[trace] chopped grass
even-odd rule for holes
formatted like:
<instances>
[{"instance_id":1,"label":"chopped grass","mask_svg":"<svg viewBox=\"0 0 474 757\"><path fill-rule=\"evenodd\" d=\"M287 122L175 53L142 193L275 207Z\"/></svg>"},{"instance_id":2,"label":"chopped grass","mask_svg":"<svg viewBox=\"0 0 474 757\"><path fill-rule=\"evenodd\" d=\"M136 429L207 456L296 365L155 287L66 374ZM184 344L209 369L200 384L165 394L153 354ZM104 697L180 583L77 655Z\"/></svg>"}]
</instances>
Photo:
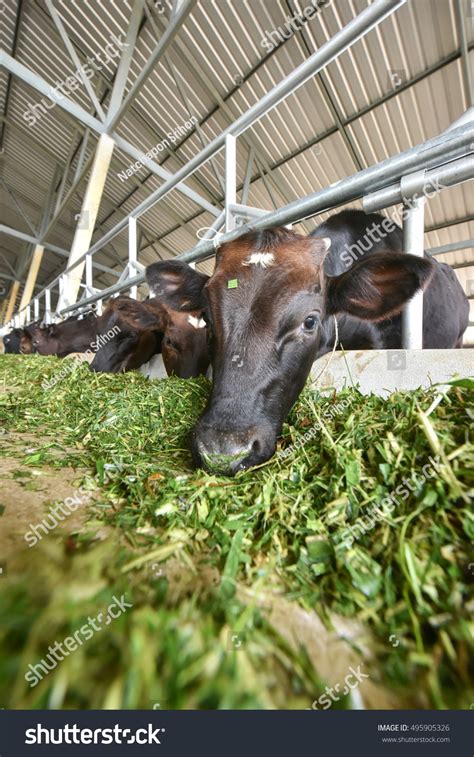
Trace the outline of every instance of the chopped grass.
<instances>
[{"instance_id":1,"label":"chopped grass","mask_svg":"<svg viewBox=\"0 0 474 757\"><path fill-rule=\"evenodd\" d=\"M469 438L474 382L456 381L430 413L437 389L394 394L386 400L351 390L323 395L308 387L293 409L282 433L281 448L290 452L231 479L191 469L188 433L201 413L209 391L207 379L150 381L138 374L112 375L91 373L83 364L48 391L41 388L63 365L57 359L34 356L3 356L0 360L0 380L11 390L1 397L5 430L38 435L34 452L17 461L22 465L85 466L91 471L85 484L101 491L85 531L78 535L72 552L51 535L29 553L29 567L24 577L11 578L0 585L0 639L4 650L0 662L0 701L11 707L81 707L243 708L306 707L324 690L317 661L304 647L290 644L268 614L267 607L283 598L316 615L331 629L337 616L356 621L371 634L370 667L372 681L396 693L401 707L467 708L474 700L472 684L472 600L474 519L471 507L474 447ZM43 658L50 643L69 635L119 593L126 593L134 608L69 656L33 690L23 679L28 665ZM418 483L390 509L382 501L417 472ZM359 523L369 524L351 544L343 535ZM432 457L441 465L431 478L420 473ZM107 523L109 538L100 543L93 537ZM306 443L298 445L306 431L317 426ZM349 697L332 706L352 707ZM7 432L0 440L10 455ZM56 447L69 450L60 457L52 453Z\"/></svg>"}]
</instances>

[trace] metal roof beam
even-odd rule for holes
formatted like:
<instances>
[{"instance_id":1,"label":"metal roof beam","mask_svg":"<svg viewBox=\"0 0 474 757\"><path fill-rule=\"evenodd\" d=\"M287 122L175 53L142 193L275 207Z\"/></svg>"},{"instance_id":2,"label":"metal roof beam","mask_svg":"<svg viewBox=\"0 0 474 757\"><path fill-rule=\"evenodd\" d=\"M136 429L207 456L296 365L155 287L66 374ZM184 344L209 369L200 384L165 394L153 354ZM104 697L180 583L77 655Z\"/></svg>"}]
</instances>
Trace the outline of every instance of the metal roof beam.
<instances>
[{"instance_id":1,"label":"metal roof beam","mask_svg":"<svg viewBox=\"0 0 474 757\"><path fill-rule=\"evenodd\" d=\"M277 203L275 198L268 183L268 179L265 176L261 170L260 169L259 174L264 182L265 185L275 207L277 206ZM383 11L383 10L387 13L384 14L387 15L395 10L398 5L398 3L396 7L393 3L390 7L390 9L386 2L384 8L380 6L379 7L379 13ZM109 239L114 237L109 235L115 231L118 227L117 225L114 230L113 229L105 235L104 239L106 239L106 241L110 241L111 240ZM230 113L232 115L228 105L222 99L222 104ZM353 25L356 20L359 24L360 18L360 16L359 16L351 22ZM161 186L158 190L156 190L153 196L153 197L157 196L155 195L162 190ZM333 133L337 131L337 127L333 127L333 128L330 133ZM275 87L271 92L274 92L275 88L281 87L282 82L280 82L280 84ZM282 192L281 187L278 187L278 191L284 195ZM272 176L270 176L270 177L275 184L277 184L276 183ZM334 38L327 43L328 44L329 44L333 42ZM371 7L372 11L370 12L373 12L374 6L373 4ZM309 61L306 61L303 65L307 65ZM317 51L319 52L314 54L317 55L321 53L321 51ZM287 78L286 79L282 81L286 82L289 77L285 77ZM227 127L229 128L225 131L229 131L232 127ZM140 208L144 207L143 206L143 203L141 203ZM312 61L314 57L314 55L313 55L310 60ZM342 31L346 31L347 33L347 27ZM251 144L251 140L245 140L247 141ZM267 169L269 171L271 170L268 166ZM201 156L203 151L198 155ZM210 144L214 144L215 140ZM366 9L366 11L364 12L366 12L370 9ZM302 68L300 66L298 70ZM377 7L375 10L378 11ZM243 114L244 116L248 114ZM402 4L403 4L403 0L402 0ZM143 212L145 211L141 211L139 212ZM100 241L99 239L99 243L100 245ZM341 32L338 33L341 34ZM259 103L256 104L259 105ZM291 78L291 73L290 76ZM126 219L125 222L126 224Z\"/></svg>"},{"instance_id":2,"label":"metal roof beam","mask_svg":"<svg viewBox=\"0 0 474 757\"><path fill-rule=\"evenodd\" d=\"M474 267L474 260L471 260L473 261L456 264L450 264L450 267L456 270L456 269L460 269L470 267ZM474 246L474 242L473 245L471 246Z\"/></svg>"},{"instance_id":3,"label":"metal roof beam","mask_svg":"<svg viewBox=\"0 0 474 757\"><path fill-rule=\"evenodd\" d=\"M87 147L90 133L90 129L86 129L81 139L76 167L73 180L73 183L75 183L81 174L83 168Z\"/></svg>"},{"instance_id":4,"label":"metal roof beam","mask_svg":"<svg viewBox=\"0 0 474 757\"><path fill-rule=\"evenodd\" d=\"M54 7L52 0L45 0L46 5L68 53L72 61L76 68L76 74L78 74L87 92L96 111L99 115L102 121L105 121L105 114L89 80L84 71L82 65L70 40L60 15Z\"/></svg>"},{"instance_id":5,"label":"metal roof beam","mask_svg":"<svg viewBox=\"0 0 474 757\"><path fill-rule=\"evenodd\" d=\"M11 274L15 275L15 270L11 264L3 253L0 253L0 260L1 258L9 270L13 273Z\"/></svg>"},{"instance_id":6,"label":"metal roof beam","mask_svg":"<svg viewBox=\"0 0 474 757\"><path fill-rule=\"evenodd\" d=\"M0 116L0 122L5 124L15 130L15 132L20 132L26 135L31 144L32 144L37 148L43 151L48 158L59 165L64 165L63 161L51 150L45 145L34 137L31 133L31 129L24 126L18 122L14 122L8 117L4 116Z\"/></svg>"},{"instance_id":7,"label":"metal roof beam","mask_svg":"<svg viewBox=\"0 0 474 757\"><path fill-rule=\"evenodd\" d=\"M106 120L112 122L112 118L118 114L123 98L125 88L129 73L130 65L133 55L143 13L143 9L145 0L135 0L133 7L129 24L127 30L124 48L122 52L114 81Z\"/></svg>"},{"instance_id":8,"label":"metal roof beam","mask_svg":"<svg viewBox=\"0 0 474 757\"><path fill-rule=\"evenodd\" d=\"M362 170L364 163L360 152L351 135L349 135L343 123L343 115L339 113L335 99L331 92L331 88L327 80L327 77L324 71L320 71L317 75L326 104L333 117L342 139L345 144L347 149L353 160L356 170ZM303 24L297 31L308 54L311 55L311 47L307 39L307 32ZM294 15L297 11L292 0L287 0L287 6Z\"/></svg>"},{"instance_id":9,"label":"metal roof beam","mask_svg":"<svg viewBox=\"0 0 474 757\"><path fill-rule=\"evenodd\" d=\"M9 281L15 281L16 279L17 278L13 276L5 273L4 272L0 272L0 278ZM39 285L37 285L36 284L35 289L39 289Z\"/></svg>"},{"instance_id":10,"label":"metal roof beam","mask_svg":"<svg viewBox=\"0 0 474 757\"><path fill-rule=\"evenodd\" d=\"M43 215L40 227L39 234L42 237L48 224L50 218L55 197L56 188L59 171L59 167L56 165L52 180L49 189L44 207Z\"/></svg>"},{"instance_id":11,"label":"metal roof beam","mask_svg":"<svg viewBox=\"0 0 474 757\"><path fill-rule=\"evenodd\" d=\"M164 56L164 60L169 72L175 83L178 92L181 98L183 104L187 110L190 117L193 116L191 105L184 89L180 82L178 73L167 52ZM145 13L156 37L159 38L159 29L148 4L154 0L145 0ZM224 191L225 182L222 176L219 172L214 160L211 160L211 166L217 181L222 191ZM204 148L206 141L202 130L199 121L196 122L195 129L201 143ZM173 13L177 10L178 4L175 2Z\"/></svg>"},{"instance_id":12,"label":"metal roof beam","mask_svg":"<svg viewBox=\"0 0 474 757\"><path fill-rule=\"evenodd\" d=\"M3 224L0 224L0 235L1 233L35 244L41 244L48 250L64 257L69 257L70 252L67 250L45 242L38 239L37 238ZM120 274L116 271L106 266L100 264L94 261L93 265L100 271L104 272L119 278Z\"/></svg>"},{"instance_id":13,"label":"metal roof beam","mask_svg":"<svg viewBox=\"0 0 474 757\"><path fill-rule=\"evenodd\" d=\"M184 0L175 14L170 20L167 28L154 51L148 60L125 97L120 106L107 120L106 124L108 133L112 133L138 94L140 89L151 74L158 62L172 42L174 37L179 31L198 0Z\"/></svg>"},{"instance_id":14,"label":"metal roof beam","mask_svg":"<svg viewBox=\"0 0 474 757\"><path fill-rule=\"evenodd\" d=\"M11 56L0 50L0 65L4 67L27 84L43 94L68 113L76 120L80 121L96 133L101 134L105 132L105 126L97 119L76 103L62 95L60 100L46 81ZM115 133L111 135L118 148L133 158L142 162L155 174L166 181L172 179L173 175L153 160L146 158L143 152ZM216 216L220 215L221 209L217 208L196 192L181 182L176 187L177 191L181 192L195 203Z\"/></svg>"},{"instance_id":15,"label":"metal roof beam","mask_svg":"<svg viewBox=\"0 0 474 757\"><path fill-rule=\"evenodd\" d=\"M458 242L450 243L442 246L431 248L426 250L426 252L433 256L435 256L452 252L467 249L474 248L474 238ZM469 263L469 265L474 265L474 260L473 263Z\"/></svg>"},{"instance_id":16,"label":"metal roof beam","mask_svg":"<svg viewBox=\"0 0 474 757\"><path fill-rule=\"evenodd\" d=\"M103 124L78 104L64 95L59 96L47 81L14 58L3 51L0 51L0 66L4 66L10 73L19 78L34 89L38 91L55 104L71 115L75 120L83 123L90 128L97 132L102 133L105 128Z\"/></svg>"},{"instance_id":17,"label":"metal roof beam","mask_svg":"<svg viewBox=\"0 0 474 757\"><path fill-rule=\"evenodd\" d=\"M227 103L227 96L223 97L215 89L210 80L203 71L199 69L199 64L192 52L189 48L177 40L176 45L181 65L185 66L190 77L195 75L196 71L199 71L200 84L206 88L211 97L217 101L218 105L202 120L202 124L220 108L222 113L226 115L232 124L240 114L234 105ZM242 143L249 148L253 147L256 153L256 164L272 203L276 208L278 204L270 185L272 183L277 192L288 202L293 195L287 180L284 176L280 176L277 182L272 175L272 169L257 147L251 136L245 134L240 137ZM282 184L290 191L289 195L284 192ZM183 140L183 144L188 140L188 135ZM266 174L262 172L262 167Z\"/></svg>"},{"instance_id":18,"label":"metal roof beam","mask_svg":"<svg viewBox=\"0 0 474 757\"><path fill-rule=\"evenodd\" d=\"M455 219L447 221L444 221L438 224L435 224L430 227L425 228L425 233L433 232L449 227L457 225L464 223L474 222L474 214L471 214L459 219Z\"/></svg>"},{"instance_id":19,"label":"metal roof beam","mask_svg":"<svg viewBox=\"0 0 474 757\"><path fill-rule=\"evenodd\" d=\"M131 107L134 115L146 131L153 135L151 142L155 142L155 136L159 142L164 136L149 122L147 114L142 114L136 101ZM115 78L114 76L111 81L100 71L96 71L100 82L104 84L105 90L104 95L99 99L102 105L112 89ZM162 164L171 156L172 156L181 163L186 162L179 156L178 151L187 138L185 135L179 144L175 146L167 148L167 154L163 157ZM200 177L195 177L196 183L202 186L203 190L209 194L207 196L211 202L215 202L214 192L204 182ZM38 6L38 11L44 13L44 21L51 29L54 25L50 16L45 8ZM77 42L73 42L78 53L87 57ZM143 20L139 32L146 26ZM153 175L154 171L148 165L148 169Z\"/></svg>"},{"instance_id":20,"label":"metal roof beam","mask_svg":"<svg viewBox=\"0 0 474 757\"><path fill-rule=\"evenodd\" d=\"M23 218L30 229L35 236L38 233L37 230L27 214L23 209L20 204L15 195L15 192L10 188L2 177L0 177L0 181L3 186L12 199L18 211Z\"/></svg>"},{"instance_id":21,"label":"metal roof beam","mask_svg":"<svg viewBox=\"0 0 474 757\"><path fill-rule=\"evenodd\" d=\"M73 158L75 152L75 148L74 144L77 133L77 128L73 134L65 165L60 183L57 191L55 207L54 213L56 213L61 203L62 196L65 188L70 168Z\"/></svg>"},{"instance_id":22,"label":"metal roof beam","mask_svg":"<svg viewBox=\"0 0 474 757\"><path fill-rule=\"evenodd\" d=\"M463 75L463 82L467 107L473 106L474 102L473 85L472 81L471 66L469 59L468 45L464 13L464 6L467 10L468 4L460 0L456 0L456 6L457 26L461 55L461 63ZM471 2L471 13L473 7Z\"/></svg>"},{"instance_id":23,"label":"metal roof beam","mask_svg":"<svg viewBox=\"0 0 474 757\"><path fill-rule=\"evenodd\" d=\"M11 52L13 56L15 55L18 43L20 26L25 6L23 0L18 0L17 14L16 16L13 43ZM3 118L7 118L10 102L12 79L11 73L8 77L7 85L4 103ZM0 136L0 151L3 150L5 138L5 127L6 121L3 121L3 127Z\"/></svg>"}]
</instances>

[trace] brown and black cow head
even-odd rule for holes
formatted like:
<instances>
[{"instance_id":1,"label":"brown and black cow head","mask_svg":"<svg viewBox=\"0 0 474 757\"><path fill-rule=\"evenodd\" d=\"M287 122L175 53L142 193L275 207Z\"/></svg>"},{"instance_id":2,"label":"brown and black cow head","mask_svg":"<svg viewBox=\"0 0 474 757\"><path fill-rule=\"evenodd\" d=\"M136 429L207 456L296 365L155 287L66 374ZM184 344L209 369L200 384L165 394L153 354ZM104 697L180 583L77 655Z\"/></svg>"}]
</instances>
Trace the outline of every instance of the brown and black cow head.
<instances>
[{"instance_id":1,"label":"brown and black cow head","mask_svg":"<svg viewBox=\"0 0 474 757\"><path fill-rule=\"evenodd\" d=\"M5 353L10 353L31 354L33 351L32 339L27 329L15 328L8 334L3 337Z\"/></svg>"},{"instance_id":2,"label":"brown and black cow head","mask_svg":"<svg viewBox=\"0 0 474 757\"><path fill-rule=\"evenodd\" d=\"M181 279L186 280L189 291L185 298L181 298L176 286L178 265L173 261L154 264L146 270L152 298L141 302L123 296L111 302L99 320L99 336L97 342L97 353L91 365L93 371L119 372L136 368L149 360L156 353L161 352L167 373L182 378L194 377L206 372L209 362L206 325L202 318L202 307L194 308L193 279L199 279L199 297L202 289L203 275L195 272L188 266L181 264Z\"/></svg>"},{"instance_id":3,"label":"brown and black cow head","mask_svg":"<svg viewBox=\"0 0 474 757\"><path fill-rule=\"evenodd\" d=\"M32 344L32 349L42 355L54 355L57 353L58 345L58 332L56 324L42 326L38 323L34 323L27 327L27 332L30 337Z\"/></svg>"},{"instance_id":4,"label":"brown and black cow head","mask_svg":"<svg viewBox=\"0 0 474 757\"><path fill-rule=\"evenodd\" d=\"M204 312L202 297L203 287L210 277L195 270L181 261L172 260L159 262L149 266L146 270L146 277L152 297L149 301L151 307L162 308L166 314L167 324L163 332L162 351L164 365L169 375L174 374L183 378L189 378L206 373L210 361L206 323L203 318Z\"/></svg>"},{"instance_id":5,"label":"brown and black cow head","mask_svg":"<svg viewBox=\"0 0 474 757\"><path fill-rule=\"evenodd\" d=\"M38 322L31 324L26 330L31 339L33 350L44 356L55 355L63 357L73 352L84 352L88 350L96 333L97 320L94 313L88 313L82 317L75 315L55 324L41 326Z\"/></svg>"},{"instance_id":6,"label":"brown and black cow head","mask_svg":"<svg viewBox=\"0 0 474 757\"><path fill-rule=\"evenodd\" d=\"M21 351L21 343L22 329L16 328L10 332L3 337L4 350L6 354L19 354Z\"/></svg>"},{"instance_id":7,"label":"brown and black cow head","mask_svg":"<svg viewBox=\"0 0 474 757\"><path fill-rule=\"evenodd\" d=\"M326 339L332 314L346 313L368 321L376 321L398 312L420 287L426 285L431 273L430 261L399 253L379 253L359 262L348 272L333 278L325 278L322 264L330 245L330 239L301 236L283 228L249 233L219 249L215 271L203 288L201 304L206 306L206 318L209 324L213 375L213 387L206 409L193 432L193 452L196 463L210 470L231 475L239 471L267 460L274 452L283 421L303 387L321 343ZM186 294L182 279L180 288L183 298Z\"/></svg>"},{"instance_id":8,"label":"brown and black cow head","mask_svg":"<svg viewBox=\"0 0 474 757\"><path fill-rule=\"evenodd\" d=\"M97 337L91 346L95 356L89 367L94 371L116 373L128 371L138 367L149 360L155 353L159 352L162 335L163 321L161 313L155 314L148 311L144 303L122 295L110 301L102 315L98 318L97 327Z\"/></svg>"}]
</instances>

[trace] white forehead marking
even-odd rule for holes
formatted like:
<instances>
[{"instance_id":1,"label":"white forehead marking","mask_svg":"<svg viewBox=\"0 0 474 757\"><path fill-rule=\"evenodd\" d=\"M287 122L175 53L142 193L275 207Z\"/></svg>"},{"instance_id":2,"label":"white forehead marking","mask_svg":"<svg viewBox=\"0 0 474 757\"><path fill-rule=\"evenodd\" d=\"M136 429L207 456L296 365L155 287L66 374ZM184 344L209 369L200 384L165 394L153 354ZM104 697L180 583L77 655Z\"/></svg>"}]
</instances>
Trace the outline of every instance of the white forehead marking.
<instances>
[{"instance_id":1,"label":"white forehead marking","mask_svg":"<svg viewBox=\"0 0 474 757\"><path fill-rule=\"evenodd\" d=\"M260 265L264 268L271 266L274 262L274 255L271 253L252 253L248 259L241 264L246 266L251 265Z\"/></svg>"},{"instance_id":2,"label":"white forehead marking","mask_svg":"<svg viewBox=\"0 0 474 757\"><path fill-rule=\"evenodd\" d=\"M207 325L204 319L195 317L196 316L189 315L188 318L188 322L195 328L203 328Z\"/></svg>"}]
</instances>

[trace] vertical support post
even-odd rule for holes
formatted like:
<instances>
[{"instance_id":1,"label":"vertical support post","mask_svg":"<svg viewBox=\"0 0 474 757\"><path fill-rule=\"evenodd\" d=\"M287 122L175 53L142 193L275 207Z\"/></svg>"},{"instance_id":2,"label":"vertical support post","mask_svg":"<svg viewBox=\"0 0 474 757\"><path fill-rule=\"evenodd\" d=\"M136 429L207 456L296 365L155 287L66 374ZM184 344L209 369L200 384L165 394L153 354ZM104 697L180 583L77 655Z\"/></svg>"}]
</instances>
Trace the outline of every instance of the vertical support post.
<instances>
[{"instance_id":1,"label":"vertical support post","mask_svg":"<svg viewBox=\"0 0 474 757\"><path fill-rule=\"evenodd\" d=\"M128 276L135 276L137 272L136 264L137 260L137 218L132 216L129 218L128 229ZM133 299L137 299L137 287L136 285L130 288L130 295Z\"/></svg>"},{"instance_id":2,"label":"vertical support post","mask_svg":"<svg viewBox=\"0 0 474 757\"><path fill-rule=\"evenodd\" d=\"M59 293L58 300L58 306L63 296L64 286L64 274L59 277L58 284L58 295Z\"/></svg>"},{"instance_id":3,"label":"vertical support post","mask_svg":"<svg viewBox=\"0 0 474 757\"><path fill-rule=\"evenodd\" d=\"M424 219L425 197L411 199L405 202L403 231L404 235L404 249L406 253L422 257L424 256ZM402 314L402 344L404 349L422 349L423 345L423 292L416 293L406 306Z\"/></svg>"},{"instance_id":4,"label":"vertical support post","mask_svg":"<svg viewBox=\"0 0 474 757\"><path fill-rule=\"evenodd\" d=\"M106 134L102 134L98 143L86 191L83 200L81 211L75 233L68 262L68 268L79 259L89 249L104 187L114 147L114 140ZM66 275L64 287L59 299L57 310L61 311L64 307L76 303L86 261L83 261Z\"/></svg>"},{"instance_id":5,"label":"vertical support post","mask_svg":"<svg viewBox=\"0 0 474 757\"><path fill-rule=\"evenodd\" d=\"M88 296L93 295L93 285L92 262L92 258L90 254L86 255L85 266L86 290Z\"/></svg>"},{"instance_id":6,"label":"vertical support post","mask_svg":"<svg viewBox=\"0 0 474 757\"><path fill-rule=\"evenodd\" d=\"M33 302L34 311L34 320L37 321L39 320L39 299L37 298L35 298Z\"/></svg>"},{"instance_id":7,"label":"vertical support post","mask_svg":"<svg viewBox=\"0 0 474 757\"><path fill-rule=\"evenodd\" d=\"M4 316L6 311L7 303L7 299L3 300L2 304L0 308L0 324L4 324Z\"/></svg>"},{"instance_id":8,"label":"vertical support post","mask_svg":"<svg viewBox=\"0 0 474 757\"><path fill-rule=\"evenodd\" d=\"M20 285L20 281L13 281L11 289L7 307L5 315L4 323L8 323L11 319L16 300L18 293Z\"/></svg>"},{"instance_id":9,"label":"vertical support post","mask_svg":"<svg viewBox=\"0 0 474 757\"><path fill-rule=\"evenodd\" d=\"M235 217L230 208L230 206L236 203L236 137L229 134L225 138L225 232L233 231L236 227Z\"/></svg>"},{"instance_id":10,"label":"vertical support post","mask_svg":"<svg viewBox=\"0 0 474 757\"><path fill-rule=\"evenodd\" d=\"M45 324L46 324L50 323L51 315L51 291L49 288L45 290L45 309L44 320Z\"/></svg>"},{"instance_id":11,"label":"vertical support post","mask_svg":"<svg viewBox=\"0 0 474 757\"><path fill-rule=\"evenodd\" d=\"M255 150L252 144L249 149L246 169L244 181L241 196L241 204L245 205L248 204L248 197L250 188L250 184L254 162L255 154Z\"/></svg>"},{"instance_id":12,"label":"vertical support post","mask_svg":"<svg viewBox=\"0 0 474 757\"><path fill-rule=\"evenodd\" d=\"M31 306L29 303L26 307L26 323L30 323L31 321ZM23 324L25 323L25 319L24 317L22 322Z\"/></svg>"},{"instance_id":13,"label":"vertical support post","mask_svg":"<svg viewBox=\"0 0 474 757\"><path fill-rule=\"evenodd\" d=\"M27 278L20 303L20 312L19 316L20 324L23 324L28 316L25 309L32 297L44 251L44 247L39 244L35 246L31 260Z\"/></svg>"}]
</instances>

